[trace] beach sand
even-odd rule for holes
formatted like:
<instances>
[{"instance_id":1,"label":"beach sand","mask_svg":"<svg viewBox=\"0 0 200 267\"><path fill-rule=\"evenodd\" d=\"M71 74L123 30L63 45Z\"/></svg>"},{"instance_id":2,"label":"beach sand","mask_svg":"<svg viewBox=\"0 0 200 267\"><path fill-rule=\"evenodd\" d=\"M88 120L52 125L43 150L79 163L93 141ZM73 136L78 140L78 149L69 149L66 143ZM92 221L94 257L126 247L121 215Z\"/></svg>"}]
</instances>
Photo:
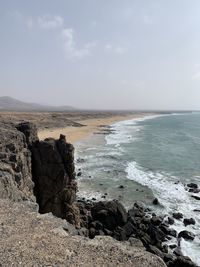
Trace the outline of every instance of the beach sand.
<instances>
[{"instance_id":1,"label":"beach sand","mask_svg":"<svg viewBox=\"0 0 200 267\"><path fill-rule=\"evenodd\" d=\"M76 121L77 122L86 126L79 127L69 126L61 128L61 127L49 129L43 129L39 130L38 135L40 140L43 140L50 137L53 138L59 138L60 134L64 134L65 135L68 142L70 142L74 143L88 137L90 135L94 133L99 131L101 126L104 125L110 125L116 122L126 120L137 118L139 118L152 114L142 113L135 113L137 114L122 115L118 115L102 118L95 118Z\"/></svg>"}]
</instances>

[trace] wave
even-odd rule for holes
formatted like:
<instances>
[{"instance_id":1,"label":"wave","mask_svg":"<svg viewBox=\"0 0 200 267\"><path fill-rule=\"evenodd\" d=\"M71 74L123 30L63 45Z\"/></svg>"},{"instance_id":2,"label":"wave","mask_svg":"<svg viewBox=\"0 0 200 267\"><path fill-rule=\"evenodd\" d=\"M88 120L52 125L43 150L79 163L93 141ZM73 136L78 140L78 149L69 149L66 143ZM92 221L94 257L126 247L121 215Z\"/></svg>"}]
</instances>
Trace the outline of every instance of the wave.
<instances>
[{"instance_id":1,"label":"wave","mask_svg":"<svg viewBox=\"0 0 200 267\"><path fill-rule=\"evenodd\" d=\"M113 131L115 132L108 135L105 137L106 143L107 145L111 145L120 146L120 144L130 143L136 139L138 134L143 127L144 126L137 125L138 122L140 122L165 116L169 116L172 114L158 114L156 115L148 115L143 117L117 122L111 125L111 130L115 130ZM130 131L131 129L131 133Z\"/></svg>"},{"instance_id":2,"label":"wave","mask_svg":"<svg viewBox=\"0 0 200 267\"><path fill-rule=\"evenodd\" d=\"M196 222L196 226L187 226L187 230L192 231L196 235L195 239L192 243L187 241L181 241L181 247L184 255L189 255L192 259L196 263L200 264L200 260L198 252L200 244L200 233L199 229L200 225L200 218L193 210L198 207L198 203L192 200L189 194L185 189L184 185L180 182L178 178L165 173L161 173L145 170L135 162L129 162L126 169L127 174L127 178L145 186L149 187L153 192L156 197L158 197L159 201L164 208L159 212L162 214L171 214L174 212L179 212L183 213L185 217L189 218L193 217ZM179 232L186 229L185 228L182 221L176 221L174 228Z\"/></svg>"}]
</instances>

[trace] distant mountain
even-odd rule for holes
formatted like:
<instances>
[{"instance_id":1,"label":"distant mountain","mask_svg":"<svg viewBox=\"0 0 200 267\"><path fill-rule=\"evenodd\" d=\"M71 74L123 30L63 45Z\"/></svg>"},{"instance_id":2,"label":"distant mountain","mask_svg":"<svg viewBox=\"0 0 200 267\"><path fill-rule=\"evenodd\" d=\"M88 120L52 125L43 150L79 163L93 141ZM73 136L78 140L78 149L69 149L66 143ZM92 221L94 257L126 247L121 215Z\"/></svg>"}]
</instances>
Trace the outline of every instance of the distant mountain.
<instances>
[{"instance_id":1,"label":"distant mountain","mask_svg":"<svg viewBox=\"0 0 200 267\"><path fill-rule=\"evenodd\" d=\"M69 111L76 110L76 108L69 106L57 106L45 105L33 103L24 102L13 98L8 96L2 96L4 97L0 97L0 110L13 111Z\"/></svg>"}]
</instances>

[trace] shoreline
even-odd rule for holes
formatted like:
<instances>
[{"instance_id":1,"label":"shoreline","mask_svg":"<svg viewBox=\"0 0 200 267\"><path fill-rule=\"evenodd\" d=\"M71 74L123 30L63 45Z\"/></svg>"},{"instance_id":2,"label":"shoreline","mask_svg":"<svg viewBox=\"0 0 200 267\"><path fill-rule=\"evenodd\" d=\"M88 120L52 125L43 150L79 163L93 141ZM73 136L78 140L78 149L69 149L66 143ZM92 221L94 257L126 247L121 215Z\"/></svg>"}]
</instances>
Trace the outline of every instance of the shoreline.
<instances>
[{"instance_id":1,"label":"shoreline","mask_svg":"<svg viewBox=\"0 0 200 267\"><path fill-rule=\"evenodd\" d=\"M38 135L40 140L43 140L47 138L59 138L59 135L62 134L66 135L66 138L68 142L75 143L90 136L92 134L99 130L102 125L105 126L111 125L114 123L126 120L128 120L147 117L148 116L155 115L152 113L134 113L136 114L109 116L110 117L98 118L95 117L91 119L85 119L76 121L76 122L85 125L83 126L77 126L79 127L74 126L58 127L56 128L42 129L38 131Z\"/></svg>"}]
</instances>

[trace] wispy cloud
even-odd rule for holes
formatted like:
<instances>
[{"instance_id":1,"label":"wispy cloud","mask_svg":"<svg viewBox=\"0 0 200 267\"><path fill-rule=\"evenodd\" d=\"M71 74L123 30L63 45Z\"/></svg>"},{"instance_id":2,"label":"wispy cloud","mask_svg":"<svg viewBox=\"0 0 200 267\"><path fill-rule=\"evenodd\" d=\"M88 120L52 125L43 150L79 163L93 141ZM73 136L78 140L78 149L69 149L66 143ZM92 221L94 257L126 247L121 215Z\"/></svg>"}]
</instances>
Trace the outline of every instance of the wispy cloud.
<instances>
[{"instance_id":1,"label":"wispy cloud","mask_svg":"<svg viewBox=\"0 0 200 267\"><path fill-rule=\"evenodd\" d=\"M106 44L105 46L105 50L109 52L115 53L121 55L125 53L126 52L126 48L124 46L118 45Z\"/></svg>"},{"instance_id":2,"label":"wispy cloud","mask_svg":"<svg viewBox=\"0 0 200 267\"><path fill-rule=\"evenodd\" d=\"M54 29L63 27L64 21L64 20L61 16L57 15L45 15L41 17L38 17L37 22L39 27L43 29Z\"/></svg>"},{"instance_id":3,"label":"wispy cloud","mask_svg":"<svg viewBox=\"0 0 200 267\"><path fill-rule=\"evenodd\" d=\"M47 15L40 16L34 19L35 18L30 17L27 19L26 24L28 28L39 27L40 29L49 30L55 29L62 28L64 23L64 19L61 16L57 15L53 15L45 14Z\"/></svg>"},{"instance_id":4,"label":"wispy cloud","mask_svg":"<svg viewBox=\"0 0 200 267\"><path fill-rule=\"evenodd\" d=\"M200 80L200 70L198 71L197 72L193 74L192 79L193 80Z\"/></svg>"},{"instance_id":5,"label":"wispy cloud","mask_svg":"<svg viewBox=\"0 0 200 267\"><path fill-rule=\"evenodd\" d=\"M153 24L153 20L152 19L149 15L145 14L142 16L142 20L144 24L149 25Z\"/></svg>"},{"instance_id":6,"label":"wispy cloud","mask_svg":"<svg viewBox=\"0 0 200 267\"><path fill-rule=\"evenodd\" d=\"M81 46L83 47L78 48L78 44L76 43L75 38L76 33L74 29L65 27L64 22L64 18L59 15L51 15L47 14L36 18L29 17L26 22L27 27L30 29L34 28L38 28L42 30L56 30L60 37L61 35L61 40L66 59L81 59L91 55L91 50L96 46L96 42L89 42L83 45Z\"/></svg>"},{"instance_id":7,"label":"wispy cloud","mask_svg":"<svg viewBox=\"0 0 200 267\"><path fill-rule=\"evenodd\" d=\"M61 34L63 42L64 49L66 58L73 59L81 59L90 55L91 53L91 49L97 44L94 42L89 43L85 44L82 48L77 48L77 45L74 37L75 33L73 29L71 28L67 28L63 29Z\"/></svg>"}]
</instances>

